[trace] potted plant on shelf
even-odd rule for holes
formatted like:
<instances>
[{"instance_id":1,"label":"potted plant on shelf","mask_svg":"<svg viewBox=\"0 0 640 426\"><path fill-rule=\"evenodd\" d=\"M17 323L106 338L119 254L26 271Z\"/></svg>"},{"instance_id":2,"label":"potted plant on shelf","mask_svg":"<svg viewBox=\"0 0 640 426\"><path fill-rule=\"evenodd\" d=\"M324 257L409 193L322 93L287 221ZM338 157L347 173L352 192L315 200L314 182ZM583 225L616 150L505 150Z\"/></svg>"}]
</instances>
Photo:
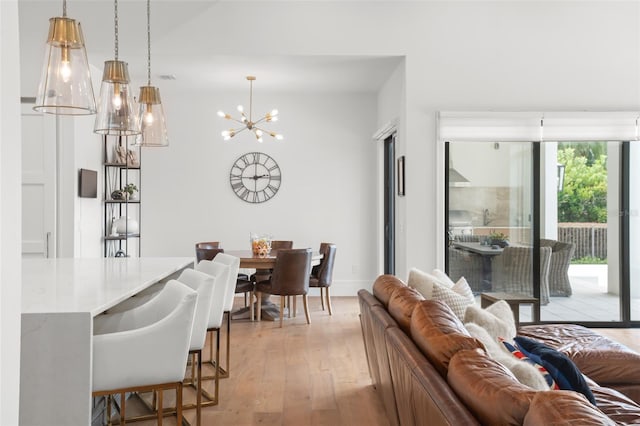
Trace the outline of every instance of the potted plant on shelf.
<instances>
[{"instance_id":1,"label":"potted plant on shelf","mask_svg":"<svg viewBox=\"0 0 640 426\"><path fill-rule=\"evenodd\" d=\"M496 245L502 248L503 248L509 245L508 240L508 235L504 233L495 231L492 231L489 235L489 241L490 245Z\"/></svg>"},{"instance_id":2,"label":"potted plant on shelf","mask_svg":"<svg viewBox=\"0 0 640 426\"><path fill-rule=\"evenodd\" d=\"M137 200L137 195L138 189L136 185L132 183L128 183L123 189L122 191L128 194L128 199L131 200Z\"/></svg>"}]
</instances>

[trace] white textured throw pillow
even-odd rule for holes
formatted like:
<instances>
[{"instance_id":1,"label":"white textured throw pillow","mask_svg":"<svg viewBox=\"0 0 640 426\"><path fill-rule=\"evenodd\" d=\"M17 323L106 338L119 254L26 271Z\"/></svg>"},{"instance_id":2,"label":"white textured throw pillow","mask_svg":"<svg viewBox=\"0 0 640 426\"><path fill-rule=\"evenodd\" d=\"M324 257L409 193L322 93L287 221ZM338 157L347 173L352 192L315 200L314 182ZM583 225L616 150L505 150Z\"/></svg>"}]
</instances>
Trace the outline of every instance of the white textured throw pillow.
<instances>
[{"instance_id":1,"label":"white textured throw pillow","mask_svg":"<svg viewBox=\"0 0 640 426\"><path fill-rule=\"evenodd\" d=\"M450 288L454 287L455 284L446 273L436 268L432 271L431 275L435 276L441 284L446 286Z\"/></svg>"},{"instance_id":2,"label":"white textured throw pillow","mask_svg":"<svg viewBox=\"0 0 640 426\"><path fill-rule=\"evenodd\" d=\"M465 278L461 277L453 286L451 289L455 292L459 294L469 300L470 304L475 304L475 298L473 292Z\"/></svg>"},{"instance_id":3,"label":"white textured throw pillow","mask_svg":"<svg viewBox=\"0 0 640 426\"><path fill-rule=\"evenodd\" d=\"M475 299L462 295L443 285L438 283L434 283L432 291L432 299L441 301L448 305L457 317L462 321L465 317L465 312L467 308L475 304Z\"/></svg>"},{"instance_id":4,"label":"white textured throw pillow","mask_svg":"<svg viewBox=\"0 0 640 426\"><path fill-rule=\"evenodd\" d=\"M470 306L466 311L464 317L464 324L472 322L481 326L495 339L500 337L508 341L512 341L516 335L516 327L514 318L511 309L506 301L501 300L484 309L474 305Z\"/></svg>"},{"instance_id":5,"label":"white textured throw pillow","mask_svg":"<svg viewBox=\"0 0 640 426\"><path fill-rule=\"evenodd\" d=\"M417 290L426 299L433 299L442 301L447 304L458 317L463 321L466 308L471 305L475 304L475 298L472 291L465 278L461 277L455 284L443 271L436 269L430 274L413 267L409 272L409 276L407 281L407 285Z\"/></svg>"},{"instance_id":6,"label":"white textured throw pillow","mask_svg":"<svg viewBox=\"0 0 640 426\"><path fill-rule=\"evenodd\" d=\"M431 299L432 297L433 283L439 282L438 278L430 274L420 270L416 268L412 268L409 272L407 283L408 286L413 288L417 290L426 299Z\"/></svg>"},{"instance_id":7,"label":"white textured throw pillow","mask_svg":"<svg viewBox=\"0 0 640 426\"><path fill-rule=\"evenodd\" d=\"M534 366L525 361L520 360L516 358L510 353L506 349L498 340L490 336L488 332L481 326L472 322L464 324L470 335L481 341L485 347L487 354L493 359L503 365L512 372L519 382L536 390L549 390L549 386L541 372Z\"/></svg>"}]
</instances>

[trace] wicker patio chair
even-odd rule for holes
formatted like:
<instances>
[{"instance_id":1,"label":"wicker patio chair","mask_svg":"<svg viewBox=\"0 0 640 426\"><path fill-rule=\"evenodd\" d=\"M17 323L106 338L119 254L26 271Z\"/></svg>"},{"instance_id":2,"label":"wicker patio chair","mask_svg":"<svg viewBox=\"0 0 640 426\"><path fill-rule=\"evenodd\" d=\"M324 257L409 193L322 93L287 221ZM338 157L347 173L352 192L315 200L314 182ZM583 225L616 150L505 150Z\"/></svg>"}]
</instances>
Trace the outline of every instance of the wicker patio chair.
<instances>
[{"instance_id":1,"label":"wicker patio chair","mask_svg":"<svg viewBox=\"0 0 640 426\"><path fill-rule=\"evenodd\" d=\"M504 248L502 254L494 257L492 261L492 291L496 292L519 293L525 294L530 296L533 295L532 256L532 249L529 247L513 247L509 246ZM541 277L540 304L549 304L549 268L552 248L548 247L540 247L540 273Z\"/></svg>"},{"instance_id":2,"label":"wicker patio chair","mask_svg":"<svg viewBox=\"0 0 640 426\"><path fill-rule=\"evenodd\" d=\"M486 289L483 288L483 262L482 257L478 254L450 246L448 249L449 262L448 267L448 275L454 282L458 281L460 277L464 277L474 293L479 293Z\"/></svg>"},{"instance_id":3,"label":"wicker patio chair","mask_svg":"<svg viewBox=\"0 0 640 426\"><path fill-rule=\"evenodd\" d=\"M541 239L540 242L541 247L550 247L552 251L551 255L549 271L549 288L550 296L562 296L567 297L572 295L572 290L568 272L570 264L575 248L574 243L563 242L547 239Z\"/></svg>"}]
</instances>

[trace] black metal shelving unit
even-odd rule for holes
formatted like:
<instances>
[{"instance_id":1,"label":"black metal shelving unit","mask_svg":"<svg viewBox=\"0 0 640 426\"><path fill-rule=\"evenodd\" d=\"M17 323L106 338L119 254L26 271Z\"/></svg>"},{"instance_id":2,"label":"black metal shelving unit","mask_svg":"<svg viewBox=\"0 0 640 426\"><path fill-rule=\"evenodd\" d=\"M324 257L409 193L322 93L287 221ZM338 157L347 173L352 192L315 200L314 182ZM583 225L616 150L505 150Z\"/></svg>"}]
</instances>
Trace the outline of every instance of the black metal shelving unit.
<instances>
[{"instance_id":1,"label":"black metal shelving unit","mask_svg":"<svg viewBox=\"0 0 640 426\"><path fill-rule=\"evenodd\" d=\"M132 145L128 139L133 140L124 136L103 136L103 144L104 148L103 155L104 182L103 205L103 253L104 257L140 257L141 249L141 235L140 231L141 207L140 195L141 191L141 148ZM112 193L116 190L121 190L129 183L136 184L138 199L112 199ZM125 152L133 151L138 163L132 163L128 155L121 159L116 152L117 146ZM124 232L116 232L114 221L126 217ZM132 219L138 223L138 229L129 229L130 224L128 219Z\"/></svg>"}]
</instances>

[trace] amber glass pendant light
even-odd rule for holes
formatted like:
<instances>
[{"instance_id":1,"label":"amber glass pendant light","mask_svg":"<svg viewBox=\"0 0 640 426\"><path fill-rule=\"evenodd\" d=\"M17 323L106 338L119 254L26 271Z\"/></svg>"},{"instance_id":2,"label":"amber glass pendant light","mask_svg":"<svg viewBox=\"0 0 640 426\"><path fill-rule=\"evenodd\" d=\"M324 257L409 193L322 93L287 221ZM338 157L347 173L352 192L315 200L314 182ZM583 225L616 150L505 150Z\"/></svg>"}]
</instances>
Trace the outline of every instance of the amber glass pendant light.
<instances>
[{"instance_id":1,"label":"amber glass pendant light","mask_svg":"<svg viewBox=\"0 0 640 426\"><path fill-rule=\"evenodd\" d=\"M50 23L44 60L34 110L46 113L62 115L87 115L96 113L96 108L89 66L80 23L67 17L66 0L63 0L63 16L50 18Z\"/></svg>"},{"instance_id":2,"label":"amber glass pendant light","mask_svg":"<svg viewBox=\"0 0 640 426\"><path fill-rule=\"evenodd\" d=\"M164 147L169 145L164 109L161 101L159 88L155 87L151 85L151 52L150 19L150 0L147 0L147 76L148 78L147 85L140 87L140 92L138 100L139 108L139 115L141 127L141 135L137 137L136 145L147 147Z\"/></svg>"},{"instance_id":3,"label":"amber glass pendant light","mask_svg":"<svg viewBox=\"0 0 640 426\"><path fill-rule=\"evenodd\" d=\"M127 62L118 60L118 1L114 0L115 59L106 61L105 62L97 113L94 129L95 133L107 135L126 136L137 135L141 133L139 120L130 87L130 81Z\"/></svg>"}]
</instances>

